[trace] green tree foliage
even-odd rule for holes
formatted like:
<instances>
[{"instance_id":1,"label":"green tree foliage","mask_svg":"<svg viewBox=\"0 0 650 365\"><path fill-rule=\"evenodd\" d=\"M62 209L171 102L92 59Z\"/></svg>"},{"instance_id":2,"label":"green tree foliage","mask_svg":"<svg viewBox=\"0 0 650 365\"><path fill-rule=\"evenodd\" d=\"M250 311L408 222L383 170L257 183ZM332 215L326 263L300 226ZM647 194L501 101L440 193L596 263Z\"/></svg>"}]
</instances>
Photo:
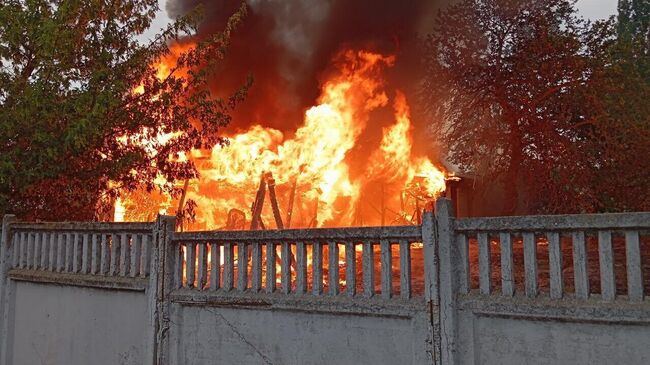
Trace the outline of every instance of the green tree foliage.
<instances>
[{"instance_id":1,"label":"green tree foliage","mask_svg":"<svg viewBox=\"0 0 650 365\"><path fill-rule=\"evenodd\" d=\"M617 40L614 21L589 23L576 16L573 0L464 0L439 14L436 26L426 42L426 75L423 85L423 98L433 122L432 128L449 160L462 170L482 178L490 184L502 184L507 203L503 213L552 212L579 212L648 209L648 162L638 160L639 153L649 153L648 124L648 83L627 70L623 59L616 56Z\"/></svg>"},{"instance_id":2,"label":"green tree foliage","mask_svg":"<svg viewBox=\"0 0 650 365\"><path fill-rule=\"evenodd\" d=\"M143 186L150 190L158 187L154 182L159 175L169 182L162 188L173 193L175 181L193 177L198 173L192 163L178 157L185 151L225 143L217 132L230 121L229 112L244 95L249 81L242 80L243 87L225 99L211 96L206 82L216 63L225 56L230 36L245 15L246 9L243 5L230 19L223 31L206 38L178 58L177 66L161 80L156 75L155 61L170 54L169 44L182 41L195 32L199 11L177 20L147 44L140 44L136 37L148 29L158 7L158 0L98 1L93 0L4 0L0 7L0 212L14 212L27 219L88 219L94 216L100 203L116 194L117 189L130 190Z\"/></svg>"}]
</instances>

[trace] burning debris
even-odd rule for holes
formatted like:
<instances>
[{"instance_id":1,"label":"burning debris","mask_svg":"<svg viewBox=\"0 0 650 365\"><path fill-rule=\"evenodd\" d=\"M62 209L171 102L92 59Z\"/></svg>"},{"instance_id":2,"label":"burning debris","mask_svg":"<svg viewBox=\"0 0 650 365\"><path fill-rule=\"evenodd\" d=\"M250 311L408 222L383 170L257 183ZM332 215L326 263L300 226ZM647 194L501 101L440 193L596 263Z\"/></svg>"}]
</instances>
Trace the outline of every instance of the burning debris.
<instances>
[{"instance_id":1,"label":"burning debris","mask_svg":"<svg viewBox=\"0 0 650 365\"><path fill-rule=\"evenodd\" d=\"M186 182L178 210L182 210L186 201L196 203L196 216L190 228L235 228L234 222L249 221L251 229L265 228L272 221L276 228L283 228L282 209L286 215L287 226L306 227L365 225L386 223L383 218L362 215L363 203L374 206L375 194L380 193L381 217L390 209L397 217L405 210L421 209L424 196L429 200L441 194L445 189L445 174L426 157L414 155L409 107L405 95L398 90L392 98L386 91L386 83L383 73L395 63L395 57L362 50L349 50L339 53L335 58L328 78L323 82L317 104L306 111L303 124L291 134L256 124L243 132L228 136L231 144L225 146L217 145L210 151L192 151L186 156L194 161L200 173L200 178ZM377 129L376 112L386 110L392 99L394 123L379 129L383 132L377 148L372 146L372 135ZM414 200L399 199L406 190ZM241 216L241 212L249 211L253 202L250 218ZM268 188L270 204L264 205L265 193ZM125 211L126 221L133 212ZM415 186L419 191L413 194Z\"/></svg>"}]
</instances>

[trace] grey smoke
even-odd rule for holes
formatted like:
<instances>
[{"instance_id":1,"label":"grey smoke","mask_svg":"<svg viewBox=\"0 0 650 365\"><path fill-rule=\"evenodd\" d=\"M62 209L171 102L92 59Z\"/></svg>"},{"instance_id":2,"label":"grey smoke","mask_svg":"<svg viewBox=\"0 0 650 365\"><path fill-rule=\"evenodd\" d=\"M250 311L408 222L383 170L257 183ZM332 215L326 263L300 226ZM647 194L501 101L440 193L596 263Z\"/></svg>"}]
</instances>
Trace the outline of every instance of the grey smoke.
<instances>
[{"instance_id":1,"label":"grey smoke","mask_svg":"<svg viewBox=\"0 0 650 365\"><path fill-rule=\"evenodd\" d=\"M319 78L334 55L344 47L362 47L376 51L397 53L398 63L387 75L392 86L404 90L408 95L413 91L418 77L418 37L429 30L436 11L449 0L301 0L247 0L249 15L235 36L227 58L214 81L215 91L224 93L240 85L249 72L253 74L255 82L248 97L233 115L233 128L240 129L259 122L282 130L293 130L301 122L304 110L313 104L318 94ZM204 1L205 16L198 37L220 30L228 17L242 2L232 0ZM198 5L202 1L192 0L168 0L166 8L170 17L181 15Z\"/></svg>"}]
</instances>

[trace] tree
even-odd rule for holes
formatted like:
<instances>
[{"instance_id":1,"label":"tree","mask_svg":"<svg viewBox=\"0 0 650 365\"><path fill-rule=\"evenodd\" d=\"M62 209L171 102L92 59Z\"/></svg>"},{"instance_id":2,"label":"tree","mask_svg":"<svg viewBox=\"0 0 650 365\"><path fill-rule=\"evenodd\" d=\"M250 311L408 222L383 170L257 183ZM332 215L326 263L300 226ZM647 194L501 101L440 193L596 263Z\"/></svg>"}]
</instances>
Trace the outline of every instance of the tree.
<instances>
[{"instance_id":1,"label":"tree","mask_svg":"<svg viewBox=\"0 0 650 365\"><path fill-rule=\"evenodd\" d=\"M141 44L135 39L149 27L158 7L158 0L131 0L115 2L66 0L7 0L0 4L0 188L0 212L14 212L27 219L88 219L94 216L99 203L123 190L131 190L143 186L150 190L156 188L155 179L161 175L168 182L161 188L174 193L175 180L194 177L197 173L191 161L182 157L184 151L225 143L217 132L230 121L229 112L245 94L247 83L227 99L215 98L209 92L206 82L216 63L224 57L231 35L246 13L244 5L230 18L223 31L204 39L180 55L175 66L165 75L158 75L154 63L170 54L170 45L194 34L199 16L198 11L177 20L146 45Z\"/></svg>"},{"instance_id":2,"label":"tree","mask_svg":"<svg viewBox=\"0 0 650 365\"><path fill-rule=\"evenodd\" d=\"M506 214L536 212L582 212L605 210L603 189L611 183L607 167L616 161L611 156L621 156L611 145L615 139L628 141L642 149L642 140L630 137L629 123L617 117L605 118L613 112L605 97L608 91L620 96L620 77L610 73L612 63L608 56L616 39L612 21L591 24L576 16L573 0L466 0L440 13L433 31L426 41L426 75L423 85L423 100L432 119L432 129L448 154L448 159L462 170L485 178L490 184L499 183L505 186ZM639 111L639 100L629 101ZM608 143L602 141L607 135Z\"/></svg>"}]
</instances>

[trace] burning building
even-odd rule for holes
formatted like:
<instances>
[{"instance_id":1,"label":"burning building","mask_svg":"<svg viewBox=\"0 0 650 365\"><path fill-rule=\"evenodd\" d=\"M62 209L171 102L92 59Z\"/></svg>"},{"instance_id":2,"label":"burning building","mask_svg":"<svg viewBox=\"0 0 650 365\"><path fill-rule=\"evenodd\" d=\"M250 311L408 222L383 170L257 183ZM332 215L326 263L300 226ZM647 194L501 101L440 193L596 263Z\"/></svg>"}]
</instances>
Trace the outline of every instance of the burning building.
<instances>
[{"instance_id":1,"label":"burning building","mask_svg":"<svg viewBox=\"0 0 650 365\"><path fill-rule=\"evenodd\" d=\"M424 126L418 124L410 105L415 98L418 26L434 13L439 4L427 1L416 1L408 6L389 1L362 1L351 3L344 1L288 1L281 4L250 0L248 18L233 39L226 61L213 81L213 92L219 94L236 88L250 71L256 80L247 98L233 114L233 122L224 133L231 143L208 150L188 151L187 158L192 158L201 176L181 184L182 196L174 198L154 193L137 192L121 196L116 205L116 220L149 220L158 212L189 216L186 229L231 229L378 225L418 223L421 208L446 190L445 173L425 137ZM216 1L205 7L206 16L197 37L219 30L240 2ZM182 14L197 5L190 1L175 0L167 4L171 16ZM179 53L192 46L197 39L187 39L172 48ZM161 74L173 64L174 56L157 64Z\"/></svg>"}]
</instances>

